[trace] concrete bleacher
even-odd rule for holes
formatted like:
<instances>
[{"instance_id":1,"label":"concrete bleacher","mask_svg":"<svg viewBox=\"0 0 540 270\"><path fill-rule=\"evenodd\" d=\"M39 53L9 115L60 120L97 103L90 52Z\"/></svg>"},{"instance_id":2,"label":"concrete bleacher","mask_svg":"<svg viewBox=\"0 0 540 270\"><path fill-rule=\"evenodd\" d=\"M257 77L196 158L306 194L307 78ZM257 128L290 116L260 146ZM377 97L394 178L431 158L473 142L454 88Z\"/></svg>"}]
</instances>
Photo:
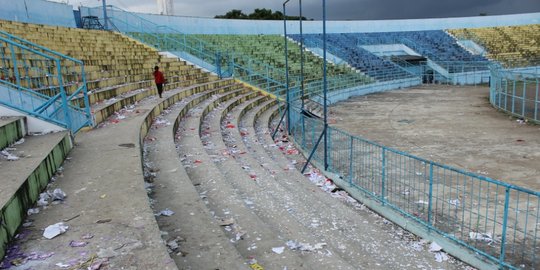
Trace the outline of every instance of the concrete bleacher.
<instances>
[{"instance_id":1,"label":"concrete bleacher","mask_svg":"<svg viewBox=\"0 0 540 270\"><path fill-rule=\"evenodd\" d=\"M142 97L148 96L154 93L152 72L154 66L158 65L164 71L169 83L165 88L170 89L177 86L185 86L209 80L215 80L217 77L193 68L184 61L160 55L158 51L114 32L81 29L21 23L0 20L0 29L74 58L82 60L84 64L90 103L94 107L95 119L97 125L114 111L103 109L108 107L99 104L111 99L138 91L137 96ZM79 105L84 106L82 98ZM68 92L72 88L67 88Z\"/></svg>"},{"instance_id":2,"label":"concrete bleacher","mask_svg":"<svg viewBox=\"0 0 540 270\"><path fill-rule=\"evenodd\" d=\"M126 108L135 107L138 103L155 95L155 90L151 73L155 65L159 65L169 80L165 90L195 85L201 89L217 88L221 83L213 84L218 78L175 58L162 57L157 51L117 33L21 23L0 20L0 29L62 53L84 61L85 65L92 110L96 124L102 123L101 127L119 123L119 113L126 113ZM0 258L5 255L8 242L13 240L27 216L27 210L33 206L39 195L48 185L53 176L64 162L68 154L75 155L79 152L89 151L78 148L70 152L74 144L85 145L97 141L96 149L106 145L105 140L90 136L87 141L85 134L76 135L74 142L69 132L59 132L37 136L27 136L26 121L22 118L7 118L2 120L0 129L2 150L7 146L12 156L2 155L0 159L0 170L2 174L2 181L0 209ZM141 197L124 206L135 206L133 214L146 212L148 221L152 224L155 220L145 198ZM81 168L67 167L62 176L69 176L70 184L84 185L93 180L76 181L85 177L77 175ZM155 263L154 260L160 260L159 249L155 252L142 252L140 257L146 259L150 265L160 265L164 262ZM99 171L112 168L114 163L124 166L119 173L130 166L119 161L119 157L111 154L111 160L104 166L94 168ZM141 237L148 239L157 238L155 244L162 247L156 225L148 230L154 233L147 236L145 232ZM77 160L83 166L104 158L97 153L88 156L86 162L83 157ZM116 139L123 140L127 131L119 131ZM85 212L84 207L91 211L93 206L83 205L79 210ZM132 179L128 179L126 186L133 185ZM7 250L7 257L12 256L12 250ZM10 146L16 141L20 141L20 145ZM141 179L141 189L144 195L144 186ZM110 121L106 119L112 115L116 117ZM129 216L127 221L131 220L137 216ZM49 224L42 224L41 230ZM101 150L111 149L110 145ZM51 269L55 265L51 265L45 269ZM123 213L110 213L118 216ZM135 170L140 162L134 164ZM89 214L90 219L97 218ZM40 235L40 229L35 232ZM90 174L89 179L95 177ZM106 178L110 181L115 178ZM162 253L167 257L166 251Z\"/></svg>"},{"instance_id":3,"label":"concrete bleacher","mask_svg":"<svg viewBox=\"0 0 540 270\"><path fill-rule=\"evenodd\" d=\"M475 28L451 29L447 31L459 39L471 40L484 47L487 51L486 55L489 59L497 61L507 67L519 67L536 66L540 65L540 24L534 24L532 25L497 27Z\"/></svg>"},{"instance_id":4,"label":"concrete bleacher","mask_svg":"<svg viewBox=\"0 0 540 270\"><path fill-rule=\"evenodd\" d=\"M195 37L208 42L216 46L226 52L231 52L235 55L240 56L247 56L262 63L264 63L276 68L285 69L285 60L284 55L285 47L283 37L276 35L194 35ZM304 51L304 73L305 81L308 82L316 80L320 80L323 74L322 67L323 60L309 51ZM288 40L288 48L289 52L288 55L289 75L292 77L299 77L301 73L301 55L299 45ZM340 75L355 75L359 79L370 80L364 76L357 73L349 67L336 65L329 63L327 67L327 73L329 77Z\"/></svg>"},{"instance_id":5,"label":"concrete bleacher","mask_svg":"<svg viewBox=\"0 0 540 270\"><path fill-rule=\"evenodd\" d=\"M280 111L277 101L265 93L256 91L232 79L219 80L216 76L176 59L160 55L156 50L116 33L0 21L0 28L85 62L92 109L98 127L78 134L73 141L67 132L28 137L17 149L30 159L42 159L47 165L36 165L38 177L34 176L24 160L10 162L0 160L1 176L17 177L15 188L1 186L0 198L16 198L0 202L2 227L0 227L0 258L7 243L20 233L7 253L8 264L24 263L33 269L54 269L58 267L99 269L104 264L110 269L255 269L358 269L386 269L427 268L464 269L464 265L452 258L439 263L424 242L370 211L336 189L328 194L311 183L296 167L305 161L283 133L279 133L280 140L275 141L269 136ZM283 67L283 37L231 36L197 36L225 49L234 49L277 67ZM397 79L411 76L396 65L359 48L357 52L333 53L358 62L357 69L379 80ZM41 209L43 213L26 217L26 211L43 188L62 188L68 195L64 202ZM24 118L0 120L0 148L10 145L24 136ZM170 80L163 99L156 99L151 74L154 65L159 65ZM44 227L63 220L71 227L65 234L51 240L44 240L41 235ZM306 73L314 79L321 77L321 60L310 54ZM350 74L363 80L368 77L342 67L330 65L331 75ZM330 40L334 47L353 47L346 36L335 35ZM296 76L299 71L299 54L295 46L291 68ZM53 184L46 185L64 160L63 168ZM165 208L176 213L171 216L154 216ZM72 247L73 242L87 242L83 247ZM455 55L451 49L444 59L452 59ZM19 224L30 222L30 227L21 228ZM64 159L74 144L69 159ZM424 54L437 49L430 47Z\"/></svg>"},{"instance_id":6,"label":"concrete bleacher","mask_svg":"<svg viewBox=\"0 0 540 270\"><path fill-rule=\"evenodd\" d=\"M346 61L351 66L371 77L381 81L400 79L413 76L406 71L402 69L397 65L390 61L376 56L368 51L358 46L356 41L341 34L330 34L327 36L328 46L328 51L332 54ZM313 44L307 46L315 46L322 47L322 34L309 34L303 36L307 44ZM300 40L300 35L291 35L291 38L299 42Z\"/></svg>"}]
</instances>

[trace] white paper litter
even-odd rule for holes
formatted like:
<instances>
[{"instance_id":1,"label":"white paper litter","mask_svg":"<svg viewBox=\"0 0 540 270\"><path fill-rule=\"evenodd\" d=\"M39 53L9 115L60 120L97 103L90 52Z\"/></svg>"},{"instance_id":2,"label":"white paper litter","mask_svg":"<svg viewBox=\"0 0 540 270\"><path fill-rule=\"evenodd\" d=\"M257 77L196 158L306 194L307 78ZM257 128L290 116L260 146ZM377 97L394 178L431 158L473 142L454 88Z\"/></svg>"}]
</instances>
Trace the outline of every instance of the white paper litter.
<instances>
[{"instance_id":1,"label":"white paper litter","mask_svg":"<svg viewBox=\"0 0 540 270\"><path fill-rule=\"evenodd\" d=\"M57 188L51 193L52 192L48 192L53 201L56 200L62 200L62 201L67 197L66 193L61 190L62 189Z\"/></svg>"},{"instance_id":2,"label":"white paper litter","mask_svg":"<svg viewBox=\"0 0 540 270\"><path fill-rule=\"evenodd\" d=\"M429 247L429 251L432 252L438 252L442 250L442 247L438 244L436 242L432 242Z\"/></svg>"},{"instance_id":3,"label":"white paper litter","mask_svg":"<svg viewBox=\"0 0 540 270\"><path fill-rule=\"evenodd\" d=\"M493 242L493 240L492 235L488 233L483 233L471 232L469 233L470 239L474 240L483 241L489 243Z\"/></svg>"},{"instance_id":4,"label":"white paper litter","mask_svg":"<svg viewBox=\"0 0 540 270\"><path fill-rule=\"evenodd\" d=\"M297 242L293 240L290 240L286 242L286 245L292 250L309 251L313 251L322 249L328 244L324 243L318 243L313 245L305 243Z\"/></svg>"},{"instance_id":5,"label":"white paper litter","mask_svg":"<svg viewBox=\"0 0 540 270\"><path fill-rule=\"evenodd\" d=\"M20 158L10 153L6 150L4 150L0 152L1 155L5 157L8 161L15 161L19 159Z\"/></svg>"},{"instance_id":6,"label":"white paper litter","mask_svg":"<svg viewBox=\"0 0 540 270\"><path fill-rule=\"evenodd\" d=\"M66 232L69 228L70 227L66 225L62 222L52 225L48 226L45 230L43 234L44 237L48 239L51 239L57 236Z\"/></svg>"},{"instance_id":7,"label":"white paper litter","mask_svg":"<svg viewBox=\"0 0 540 270\"><path fill-rule=\"evenodd\" d=\"M163 210L160 212L154 215L158 216L171 216L175 214L175 212L167 208L164 210Z\"/></svg>"},{"instance_id":8,"label":"white paper litter","mask_svg":"<svg viewBox=\"0 0 540 270\"><path fill-rule=\"evenodd\" d=\"M49 194L46 192L39 194L39 200L37 201L37 205L40 206L46 206L50 203L48 201L50 198Z\"/></svg>"},{"instance_id":9,"label":"white paper litter","mask_svg":"<svg viewBox=\"0 0 540 270\"><path fill-rule=\"evenodd\" d=\"M449 258L447 254L443 252L436 252L435 255L435 260L440 263L440 262L447 261Z\"/></svg>"},{"instance_id":10,"label":"white paper litter","mask_svg":"<svg viewBox=\"0 0 540 270\"><path fill-rule=\"evenodd\" d=\"M61 268L67 268L71 266L68 264L60 263L56 263L55 265Z\"/></svg>"},{"instance_id":11,"label":"white paper litter","mask_svg":"<svg viewBox=\"0 0 540 270\"><path fill-rule=\"evenodd\" d=\"M40 212L39 208L32 208L27 210L27 215L29 216L34 214L38 214Z\"/></svg>"},{"instance_id":12,"label":"white paper litter","mask_svg":"<svg viewBox=\"0 0 540 270\"><path fill-rule=\"evenodd\" d=\"M276 247L272 248L272 251L277 254L282 254L284 251L285 247L281 246L283 247Z\"/></svg>"}]
</instances>

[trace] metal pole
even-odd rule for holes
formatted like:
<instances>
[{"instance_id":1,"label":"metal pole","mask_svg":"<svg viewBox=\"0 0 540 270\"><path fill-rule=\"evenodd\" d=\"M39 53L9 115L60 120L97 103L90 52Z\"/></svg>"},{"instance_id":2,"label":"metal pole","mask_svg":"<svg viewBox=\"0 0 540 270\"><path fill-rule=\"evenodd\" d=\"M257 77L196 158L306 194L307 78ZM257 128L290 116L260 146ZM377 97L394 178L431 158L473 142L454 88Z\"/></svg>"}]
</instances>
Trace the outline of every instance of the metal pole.
<instances>
[{"instance_id":1,"label":"metal pole","mask_svg":"<svg viewBox=\"0 0 540 270\"><path fill-rule=\"evenodd\" d=\"M301 63L301 108L303 111L304 107L304 94L305 96L304 89L304 41L303 34L302 5L302 0L299 0L299 10L300 30L300 43Z\"/></svg>"},{"instance_id":2,"label":"metal pole","mask_svg":"<svg viewBox=\"0 0 540 270\"><path fill-rule=\"evenodd\" d=\"M324 97L323 95L324 125L324 169L326 170L328 167L328 150L327 125L328 127L327 118L327 65L326 63L327 59L326 50L327 52L326 43L326 0L322 0L323 8L323 89Z\"/></svg>"},{"instance_id":3,"label":"metal pole","mask_svg":"<svg viewBox=\"0 0 540 270\"><path fill-rule=\"evenodd\" d=\"M108 30L108 18L106 8L106 0L102 0L103 8L104 27L105 30Z\"/></svg>"},{"instance_id":4,"label":"metal pole","mask_svg":"<svg viewBox=\"0 0 540 270\"><path fill-rule=\"evenodd\" d=\"M283 7L284 29L284 37L285 55L285 59L286 91L286 98L287 108L286 106L287 112L286 110L287 116L287 124L286 122L287 130L287 134L290 135L290 109L289 111L290 104L289 83L289 76L288 59L288 55L287 34L287 29L286 8L286 4L291 0L288 0L283 3Z\"/></svg>"}]
</instances>

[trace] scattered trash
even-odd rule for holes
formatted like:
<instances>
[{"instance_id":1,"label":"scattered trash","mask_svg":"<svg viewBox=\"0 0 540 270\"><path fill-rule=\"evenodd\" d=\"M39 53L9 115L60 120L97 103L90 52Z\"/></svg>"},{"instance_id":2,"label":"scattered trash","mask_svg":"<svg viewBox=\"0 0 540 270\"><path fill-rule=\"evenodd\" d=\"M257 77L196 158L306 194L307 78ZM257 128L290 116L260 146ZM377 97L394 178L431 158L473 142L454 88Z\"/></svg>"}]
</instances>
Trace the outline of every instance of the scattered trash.
<instances>
[{"instance_id":1,"label":"scattered trash","mask_svg":"<svg viewBox=\"0 0 540 270\"><path fill-rule=\"evenodd\" d=\"M231 123L229 123L224 127L229 128L235 128L235 125Z\"/></svg>"},{"instance_id":2,"label":"scattered trash","mask_svg":"<svg viewBox=\"0 0 540 270\"><path fill-rule=\"evenodd\" d=\"M449 259L448 255L444 252L436 252L435 255L435 260L440 263Z\"/></svg>"},{"instance_id":3,"label":"scattered trash","mask_svg":"<svg viewBox=\"0 0 540 270\"><path fill-rule=\"evenodd\" d=\"M487 233L483 233L471 232L469 234L471 240L483 241L487 243L492 243L493 241L492 235Z\"/></svg>"},{"instance_id":4,"label":"scattered trash","mask_svg":"<svg viewBox=\"0 0 540 270\"><path fill-rule=\"evenodd\" d=\"M448 255L444 252L442 251L442 247L435 242L432 242L429 247L429 251L435 254L435 260L440 263L449 259Z\"/></svg>"},{"instance_id":5,"label":"scattered trash","mask_svg":"<svg viewBox=\"0 0 540 270\"><path fill-rule=\"evenodd\" d=\"M122 144L117 145L121 147L131 148L135 148L135 144L131 143L124 143Z\"/></svg>"},{"instance_id":6,"label":"scattered trash","mask_svg":"<svg viewBox=\"0 0 540 270\"><path fill-rule=\"evenodd\" d=\"M53 225L48 226L45 230L43 234L44 237L48 239L52 239L57 236L64 233L68 230L69 226L63 224L65 223L61 222Z\"/></svg>"},{"instance_id":7,"label":"scattered trash","mask_svg":"<svg viewBox=\"0 0 540 270\"><path fill-rule=\"evenodd\" d=\"M50 197L53 201L57 200L61 200L62 201L67 197L66 193L61 190L62 189L57 188L51 193L49 193Z\"/></svg>"},{"instance_id":8,"label":"scattered trash","mask_svg":"<svg viewBox=\"0 0 540 270\"><path fill-rule=\"evenodd\" d=\"M103 219L101 220L97 220L96 223L99 224L107 223L112 221L112 219Z\"/></svg>"},{"instance_id":9,"label":"scattered trash","mask_svg":"<svg viewBox=\"0 0 540 270\"><path fill-rule=\"evenodd\" d=\"M0 155L5 156L3 157L9 161L14 161L19 160L19 157L17 156L12 154L6 150L2 150L1 152L0 150Z\"/></svg>"},{"instance_id":10,"label":"scattered trash","mask_svg":"<svg viewBox=\"0 0 540 270\"><path fill-rule=\"evenodd\" d=\"M100 258L109 258L117 256L119 254L115 251L114 251L112 247L110 247L106 249L101 249L97 252L97 256Z\"/></svg>"},{"instance_id":11,"label":"scattered trash","mask_svg":"<svg viewBox=\"0 0 540 270\"><path fill-rule=\"evenodd\" d=\"M81 238L85 240L91 239L95 236L91 234L86 234L81 237Z\"/></svg>"},{"instance_id":12,"label":"scattered trash","mask_svg":"<svg viewBox=\"0 0 540 270\"><path fill-rule=\"evenodd\" d=\"M32 208L27 210L27 215L29 216L34 214L38 214L40 212L39 208Z\"/></svg>"},{"instance_id":13,"label":"scattered trash","mask_svg":"<svg viewBox=\"0 0 540 270\"><path fill-rule=\"evenodd\" d=\"M49 203L50 195L46 192L43 193L39 194L39 198L37 202L37 205L40 206L47 206Z\"/></svg>"},{"instance_id":14,"label":"scattered trash","mask_svg":"<svg viewBox=\"0 0 540 270\"><path fill-rule=\"evenodd\" d=\"M424 200L420 200L415 202L417 204L422 204L429 205L429 202L423 201Z\"/></svg>"},{"instance_id":15,"label":"scattered trash","mask_svg":"<svg viewBox=\"0 0 540 270\"><path fill-rule=\"evenodd\" d=\"M71 266L72 265L61 263L56 263L55 265L61 268L67 268Z\"/></svg>"},{"instance_id":16,"label":"scattered trash","mask_svg":"<svg viewBox=\"0 0 540 270\"><path fill-rule=\"evenodd\" d=\"M164 210L163 210L160 212L154 215L158 216L171 216L175 214L176 213L171 210L167 208Z\"/></svg>"},{"instance_id":17,"label":"scattered trash","mask_svg":"<svg viewBox=\"0 0 540 270\"><path fill-rule=\"evenodd\" d=\"M69 247L83 247L89 244L87 243L89 242L81 241L71 241L69 245L71 246Z\"/></svg>"},{"instance_id":18,"label":"scattered trash","mask_svg":"<svg viewBox=\"0 0 540 270\"><path fill-rule=\"evenodd\" d=\"M297 242L293 240L290 240L286 242L286 245L292 250L308 251L311 252L317 250L323 249L327 244L328 243L318 243L314 245L298 242Z\"/></svg>"},{"instance_id":19,"label":"scattered trash","mask_svg":"<svg viewBox=\"0 0 540 270\"><path fill-rule=\"evenodd\" d=\"M438 252L442 250L442 247L435 242L432 242L429 247L429 251L432 252Z\"/></svg>"},{"instance_id":20,"label":"scattered trash","mask_svg":"<svg viewBox=\"0 0 540 270\"><path fill-rule=\"evenodd\" d=\"M222 226L229 226L233 224L234 224L234 219L232 218L228 218L226 219L220 219L219 225Z\"/></svg>"},{"instance_id":21,"label":"scattered trash","mask_svg":"<svg viewBox=\"0 0 540 270\"><path fill-rule=\"evenodd\" d=\"M256 270L264 270L264 268L259 264L258 263L256 259L255 258L251 258L248 262L248 266L249 265L251 269Z\"/></svg>"},{"instance_id":22,"label":"scattered trash","mask_svg":"<svg viewBox=\"0 0 540 270\"><path fill-rule=\"evenodd\" d=\"M281 246L283 247L276 247L272 248L272 251L277 254L282 254L284 251L285 247Z\"/></svg>"},{"instance_id":23,"label":"scattered trash","mask_svg":"<svg viewBox=\"0 0 540 270\"><path fill-rule=\"evenodd\" d=\"M167 242L166 246L167 245L171 251L172 253L172 251L176 251L179 247L179 246L176 239L174 240L172 240L168 242Z\"/></svg>"},{"instance_id":24,"label":"scattered trash","mask_svg":"<svg viewBox=\"0 0 540 270\"><path fill-rule=\"evenodd\" d=\"M456 208L458 208L460 205L460 200L458 199L449 199L448 202L451 206L452 205Z\"/></svg>"}]
</instances>

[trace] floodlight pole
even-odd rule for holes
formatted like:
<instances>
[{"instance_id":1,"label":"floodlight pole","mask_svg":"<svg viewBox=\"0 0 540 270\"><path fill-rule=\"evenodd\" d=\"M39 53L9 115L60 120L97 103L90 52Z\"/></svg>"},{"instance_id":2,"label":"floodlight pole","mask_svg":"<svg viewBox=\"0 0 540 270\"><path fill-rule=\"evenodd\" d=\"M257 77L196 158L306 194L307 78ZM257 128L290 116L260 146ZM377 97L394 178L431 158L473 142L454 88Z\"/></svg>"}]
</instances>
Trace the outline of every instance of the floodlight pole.
<instances>
[{"instance_id":1,"label":"floodlight pole","mask_svg":"<svg viewBox=\"0 0 540 270\"><path fill-rule=\"evenodd\" d=\"M326 0L322 0L323 10L323 94L324 92L323 99L324 123L324 131L323 129L324 136L324 169L327 170L328 166L328 136L327 128L328 130L327 113L327 60L326 27Z\"/></svg>"},{"instance_id":2,"label":"floodlight pole","mask_svg":"<svg viewBox=\"0 0 540 270\"><path fill-rule=\"evenodd\" d=\"M299 0L299 10L300 30L300 43L301 63L301 91L301 108L303 111L304 107L304 79L304 43L303 32L302 11L302 0Z\"/></svg>"},{"instance_id":3,"label":"floodlight pole","mask_svg":"<svg viewBox=\"0 0 540 270\"><path fill-rule=\"evenodd\" d=\"M108 30L108 19L106 7L107 6L106 4L106 0L102 0L103 8L104 27L105 30Z\"/></svg>"},{"instance_id":4,"label":"floodlight pole","mask_svg":"<svg viewBox=\"0 0 540 270\"><path fill-rule=\"evenodd\" d=\"M304 166L301 171L303 174L306 169L312 158L321 140L324 135L324 170L328 170L328 145L327 130L328 126L327 121L327 81L326 48L326 1L322 0L323 10L323 97L324 125L323 130L312 150Z\"/></svg>"},{"instance_id":5,"label":"floodlight pole","mask_svg":"<svg viewBox=\"0 0 540 270\"><path fill-rule=\"evenodd\" d=\"M286 104L287 102L286 110L287 118L286 122L287 130L287 134L290 135L290 92L289 75L288 58L288 54L287 33L287 25L286 8L286 4L291 0L287 0L283 3L283 7L284 29L284 35L285 57L285 65L286 87Z\"/></svg>"}]
</instances>

